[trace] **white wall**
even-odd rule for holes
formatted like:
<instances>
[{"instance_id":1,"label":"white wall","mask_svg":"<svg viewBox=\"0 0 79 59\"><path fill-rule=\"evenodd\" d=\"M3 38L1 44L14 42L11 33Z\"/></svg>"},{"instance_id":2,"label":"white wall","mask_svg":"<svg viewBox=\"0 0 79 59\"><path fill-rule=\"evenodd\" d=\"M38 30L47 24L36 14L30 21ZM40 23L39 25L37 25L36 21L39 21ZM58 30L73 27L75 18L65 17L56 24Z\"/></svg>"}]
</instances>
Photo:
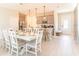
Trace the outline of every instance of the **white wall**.
<instances>
[{"instance_id":1,"label":"white wall","mask_svg":"<svg viewBox=\"0 0 79 59\"><path fill-rule=\"evenodd\" d=\"M54 24L55 32L58 31L58 13L56 12L54 12Z\"/></svg>"},{"instance_id":2,"label":"white wall","mask_svg":"<svg viewBox=\"0 0 79 59\"><path fill-rule=\"evenodd\" d=\"M12 29L17 29L18 27L18 12L13 10L11 10L4 8L0 8L0 30L5 29L14 28ZM0 33L0 37L1 39L1 35Z\"/></svg>"},{"instance_id":3,"label":"white wall","mask_svg":"<svg viewBox=\"0 0 79 59\"><path fill-rule=\"evenodd\" d=\"M11 10L4 8L0 8L0 29L5 29L12 28L16 29L18 26L18 12L14 11L15 10Z\"/></svg>"},{"instance_id":4,"label":"white wall","mask_svg":"<svg viewBox=\"0 0 79 59\"><path fill-rule=\"evenodd\" d=\"M76 19L76 30L75 28L76 32L76 37L78 44L79 42L79 3L76 8L75 14L77 15L75 15Z\"/></svg>"},{"instance_id":5,"label":"white wall","mask_svg":"<svg viewBox=\"0 0 79 59\"><path fill-rule=\"evenodd\" d=\"M19 29L18 28L19 16L18 12L14 11L10 11L10 13L9 17L10 15L9 20L9 28L13 28L15 30Z\"/></svg>"},{"instance_id":6,"label":"white wall","mask_svg":"<svg viewBox=\"0 0 79 59\"><path fill-rule=\"evenodd\" d=\"M79 33L79 6L78 4L77 10L78 14L77 12L77 18L78 16L77 20L78 24L77 22L78 28L78 35Z\"/></svg>"}]
</instances>

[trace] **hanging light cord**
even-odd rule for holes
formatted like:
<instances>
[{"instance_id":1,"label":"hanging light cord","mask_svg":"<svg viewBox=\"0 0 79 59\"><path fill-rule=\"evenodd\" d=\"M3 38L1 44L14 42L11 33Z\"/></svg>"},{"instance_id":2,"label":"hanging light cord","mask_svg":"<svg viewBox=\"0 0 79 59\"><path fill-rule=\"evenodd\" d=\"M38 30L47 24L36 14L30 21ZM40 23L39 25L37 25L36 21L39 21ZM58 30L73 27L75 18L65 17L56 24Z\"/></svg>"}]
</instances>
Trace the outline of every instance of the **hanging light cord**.
<instances>
[{"instance_id":1,"label":"hanging light cord","mask_svg":"<svg viewBox=\"0 0 79 59\"><path fill-rule=\"evenodd\" d=\"M35 14L37 17L37 8L35 8Z\"/></svg>"},{"instance_id":2,"label":"hanging light cord","mask_svg":"<svg viewBox=\"0 0 79 59\"><path fill-rule=\"evenodd\" d=\"M30 8L29 10L29 17L30 15Z\"/></svg>"},{"instance_id":3,"label":"hanging light cord","mask_svg":"<svg viewBox=\"0 0 79 59\"><path fill-rule=\"evenodd\" d=\"M44 18L45 16L45 7L47 6L43 6L44 8Z\"/></svg>"}]
</instances>

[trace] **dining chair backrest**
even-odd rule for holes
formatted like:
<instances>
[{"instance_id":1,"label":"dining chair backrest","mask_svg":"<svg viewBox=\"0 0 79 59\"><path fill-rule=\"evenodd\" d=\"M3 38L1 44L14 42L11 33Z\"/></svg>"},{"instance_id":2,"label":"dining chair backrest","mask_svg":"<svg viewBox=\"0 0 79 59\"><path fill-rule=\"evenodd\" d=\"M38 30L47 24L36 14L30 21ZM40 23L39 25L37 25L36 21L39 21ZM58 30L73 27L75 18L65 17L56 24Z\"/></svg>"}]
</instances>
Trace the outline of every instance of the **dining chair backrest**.
<instances>
[{"instance_id":1,"label":"dining chair backrest","mask_svg":"<svg viewBox=\"0 0 79 59\"><path fill-rule=\"evenodd\" d=\"M48 28L47 31L50 35L51 34L53 33L53 28Z\"/></svg>"},{"instance_id":2,"label":"dining chair backrest","mask_svg":"<svg viewBox=\"0 0 79 59\"><path fill-rule=\"evenodd\" d=\"M53 32L53 28L48 29L52 31L49 32Z\"/></svg>"},{"instance_id":3,"label":"dining chair backrest","mask_svg":"<svg viewBox=\"0 0 79 59\"><path fill-rule=\"evenodd\" d=\"M1 29L0 30L0 38L2 41L3 37L3 33Z\"/></svg>"},{"instance_id":4,"label":"dining chair backrest","mask_svg":"<svg viewBox=\"0 0 79 59\"><path fill-rule=\"evenodd\" d=\"M2 30L0 28L0 46L1 48L4 44L3 43L3 39Z\"/></svg>"},{"instance_id":5,"label":"dining chair backrest","mask_svg":"<svg viewBox=\"0 0 79 59\"><path fill-rule=\"evenodd\" d=\"M3 36L6 41L9 41L9 34L7 30L3 30L2 33L3 31Z\"/></svg>"},{"instance_id":6,"label":"dining chair backrest","mask_svg":"<svg viewBox=\"0 0 79 59\"><path fill-rule=\"evenodd\" d=\"M37 31L37 29L35 28L26 28L25 31L26 32L30 34L31 36L31 34L35 34Z\"/></svg>"},{"instance_id":7,"label":"dining chair backrest","mask_svg":"<svg viewBox=\"0 0 79 59\"><path fill-rule=\"evenodd\" d=\"M8 30L4 30L2 31L3 33L3 37L5 45L5 48L8 49L9 53L11 52L11 40L9 39L9 35Z\"/></svg>"},{"instance_id":8,"label":"dining chair backrest","mask_svg":"<svg viewBox=\"0 0 79 59\"><path fill-rule=\"evenodd\" d=\"M42 42L43 30L39 30L39 28L34 28L35 31L37 31L35 32L35 35L34 34L35 37L34 40L31 41L31 42L26 44L27 48L26 48L26 52L27 52L26 54L29 52L29 53L35 54L37 56L38 52L41 52L41 42ZM29 49L30 47L31 49ZM31 50L33 48L33 50ZM32 43L32 44L31 44ZM34 51L33 51L34 50Z\"/></svg>"},{"instance_id":9,"label":"dining chair backrest","mask_svg":"<svg viewBox=\"0 0 79 59\"><path fill-rule=\"evenodd\" d=\"M53 28L48 28L47 31L47 35L49 40L52 40L54 32L53 33Z\"/></svg>"},{"instance_id":10,"label":"dining chair backrest","mask_svg":"<svg viewBox=\"0 0 79 59\"><path fill-rule=\"evenodd\" d=\"M15 31L9 31L9 34L11 42L11 55L18 55L19 51L18 53L18 44Z\"/></svg>"},{"instance_id":11,"label":"dining chair backrest","mask_svg":"<svg viewBox=\"0 0 79 59\"><path fill-rule=\"evenodd\" d=\"M33 28L33 31L32 31L35 35L38 31L38 28Z\"/></svg>"},{"instance_id":12,"label":"dining chair backrest","mask_svg":"<svg viewBox=\"0 0 79 59\"><path fill-rule=\"evenodd\" d=\"M33 31L32 31L35 35L39 34L37 33L43 29L41 28L33 28Z\"/></svg>"},{"instance_id":13,"label":"dining chair backrest","mask_svg":"<svg viewBox=\"0 0 79 59\"><path fill-rule=\"evenodd\" d=\"M25 29L22 31L27 32L27 28L23 28Z\"/></svg>"},{"instance_id":14,"label":"dining chair backrest","mask_svg":"<svg viewBox=\"0 0 79 59\"><path fill-rule=\"evenodd\" d=\"M32 29L33 28L25 28L24 32L28 32L31 33Z\"/></svg>"},{"instance_id":15,"label":"dining chair backrest","mask_svg":"<svg viewBox=\"0 0 79 59\"><path fill-rule=\"evenodd\" d=\"M37 36L36 42L37 44L40 43L41 45L43 34L43 30L37 32L39 33L35 36Z\"/></svg>"},{"instance_id":16,"label":"dining chair backrest","mask_svg":"<svg viewBox=\"0 0 79 59\"><path fill-rule=\"evenodd\" d=\"M10 39L12 44L17 44L16 34L15 31L9 31L9 33Z\"/></svg>"}]
</instances>

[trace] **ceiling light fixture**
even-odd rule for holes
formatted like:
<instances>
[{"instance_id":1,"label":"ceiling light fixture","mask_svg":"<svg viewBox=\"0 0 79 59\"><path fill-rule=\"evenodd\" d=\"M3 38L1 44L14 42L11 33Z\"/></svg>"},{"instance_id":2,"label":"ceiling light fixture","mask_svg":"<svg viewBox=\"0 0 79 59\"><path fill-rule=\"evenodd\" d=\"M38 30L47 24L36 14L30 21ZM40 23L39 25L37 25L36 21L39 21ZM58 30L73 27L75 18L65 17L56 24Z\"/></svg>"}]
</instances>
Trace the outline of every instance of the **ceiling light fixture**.
<instances>
[{"instance_id":1,"label":"ceiling light fixture","mask_svg":"<svg viewBox=\"0 0 79 59\"><path fill-rule=\"evenodd\" d=\"M43 6L44 10L44 14L43 21L44 19L43 23L47 23L46 13L45 15L46 12L45 11L46 6Z\"/></svg>"},{"instance_id":2,"label":"ceiling light fixture","mask_svg":"<svg viewBox=\"0 0 79 59\"><path fill-rule=\"evenodd\" d=\"M47 6L43 6L44 8L44 19L46 19L45 12L45 7Z\"/></svg>"},{"instance_id":3,"label":"ceiling light fixture","mask_svg":"<svg viewBox=\"0 0 79 59\"><path fill-rule=\"evenodd\" d=\"M29 18L30 16L30 8L29 10Z\"/></svg>"},{"instance_id":4,"label":"ceiling light fixture","mask_svg":"<svg viewBox=\"0 0 79 59\"><path fill-rule=\"evenodd\" d=\"M37 16L37 8L35 8L35 16Z\"/></svg>"}]
</instances>

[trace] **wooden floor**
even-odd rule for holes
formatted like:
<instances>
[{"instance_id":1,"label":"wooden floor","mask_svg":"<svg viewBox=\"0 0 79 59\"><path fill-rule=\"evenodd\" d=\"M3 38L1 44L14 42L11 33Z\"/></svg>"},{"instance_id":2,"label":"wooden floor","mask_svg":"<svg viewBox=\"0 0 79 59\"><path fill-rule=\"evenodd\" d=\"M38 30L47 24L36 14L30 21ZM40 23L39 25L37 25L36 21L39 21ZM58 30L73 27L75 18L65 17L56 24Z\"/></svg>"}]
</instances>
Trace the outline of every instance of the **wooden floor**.
<instances>
[{"instance_id":1,"label":"wooden floor","mask_svg":"<svg viewBox=\"0 0 79 59\"><path fill-rule=\"evenodd\" d=\"M43 42L42 47L42 54L40 55L49 56L74 56L72 55L76 56L79 55L79 44L75 41L77 40L73 38L75 37L68 35L62 35L58 37L56 37L56 38L46 42Z\"/></svg>"},{"instance_id":2,"label":"wooden floor","mask_svg":"<svg viewBox=\"0 0 79 59\"><path fill-rule=\"evenodd\" d=\"M79 54L79 44L75 41L77 40L72 37L74 36L66 35L60 35L62 36L52 38L52 40L47 41L43 41L42 46L42 51L39 56L41 55L42 56L78 56ZM0 55L9 55L6 51L5 49L0 48Z\"/></svg>"}]
</instances>

